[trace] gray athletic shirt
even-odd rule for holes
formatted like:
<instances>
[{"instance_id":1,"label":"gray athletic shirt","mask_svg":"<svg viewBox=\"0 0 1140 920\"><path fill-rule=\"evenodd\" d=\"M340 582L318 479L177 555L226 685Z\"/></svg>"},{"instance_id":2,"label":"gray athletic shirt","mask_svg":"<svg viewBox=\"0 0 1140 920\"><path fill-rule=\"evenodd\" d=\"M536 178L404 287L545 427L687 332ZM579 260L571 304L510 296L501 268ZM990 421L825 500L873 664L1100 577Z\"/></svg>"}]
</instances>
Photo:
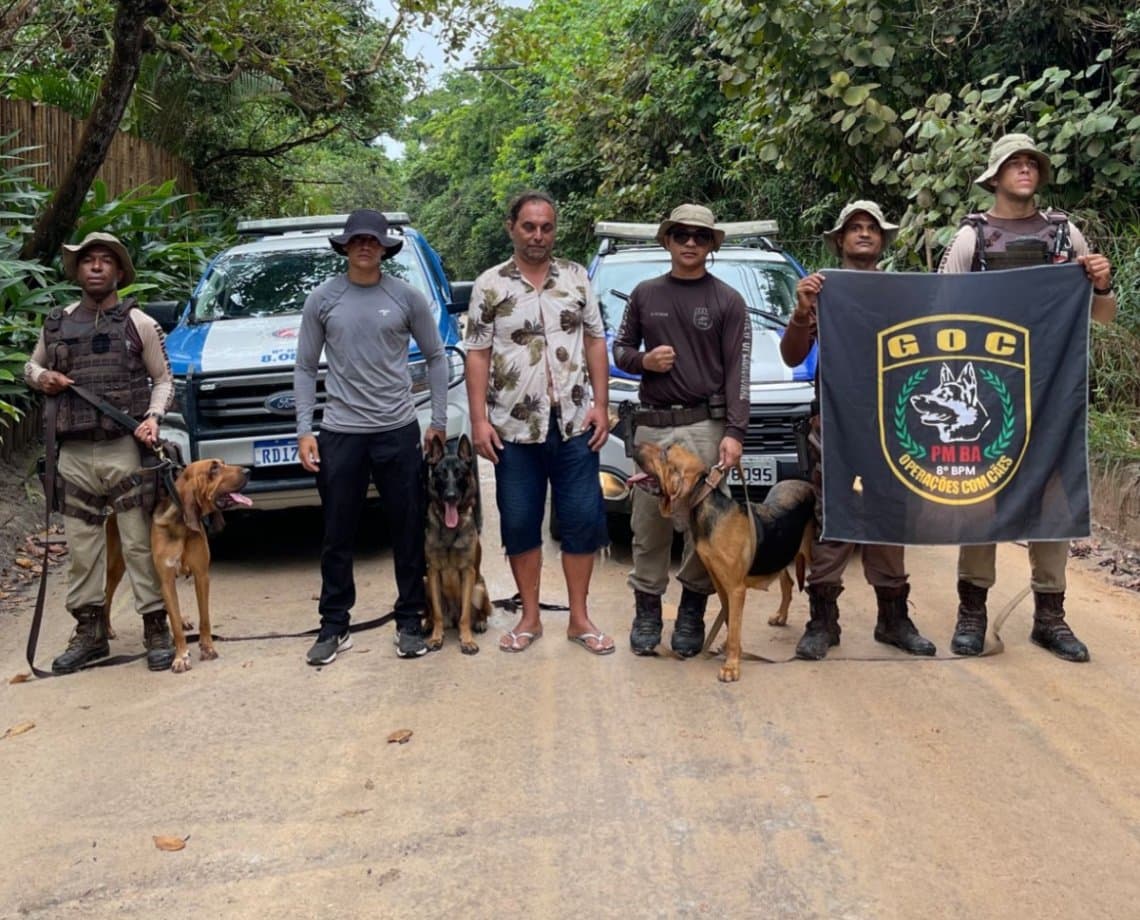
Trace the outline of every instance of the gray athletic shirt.
<instances>
[{"instance_id":1,"label":"gray athletic shirt","mask_svg":"<svg viewBox=\"0 0 1140 920\"><path fill-rule=\"evenodd\" d=\"M357 285L341 274L317 287L308 295L303 310L294 375L294 387L298 436L312 434L317 374L323 348L328 368L321 428L344 433L364 433L397 429L415 421L416 415L411 389L408 358L409 338L414 338L426 360L431 393L431 426L446 431L448 370L446 358L435 318L424 294L399 278L384 273L377 285Z\"/></svg>"}]
</instances>

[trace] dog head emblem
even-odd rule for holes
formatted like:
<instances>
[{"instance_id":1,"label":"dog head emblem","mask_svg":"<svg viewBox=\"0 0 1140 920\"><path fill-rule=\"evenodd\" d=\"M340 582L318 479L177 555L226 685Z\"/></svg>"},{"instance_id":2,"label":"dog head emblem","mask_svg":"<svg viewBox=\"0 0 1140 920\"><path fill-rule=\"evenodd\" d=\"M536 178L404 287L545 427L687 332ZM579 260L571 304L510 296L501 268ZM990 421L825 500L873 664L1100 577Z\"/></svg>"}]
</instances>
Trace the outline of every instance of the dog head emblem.
<instances>
[{"instance_id":1,"label":"dog head emblem","mask_svg":"<svg viewBox=\"0 0 1140 920\"><path fill-rule=\"evenodd\" d=\"M968 362L956 378L948 365L942 363L939 383L932 391L910 396L911 405L918 413L922 424L936 428L943 443L977 441L990 422L988 414L978 397L978 386L973 362Z\"/></svg>"}]
</instances>

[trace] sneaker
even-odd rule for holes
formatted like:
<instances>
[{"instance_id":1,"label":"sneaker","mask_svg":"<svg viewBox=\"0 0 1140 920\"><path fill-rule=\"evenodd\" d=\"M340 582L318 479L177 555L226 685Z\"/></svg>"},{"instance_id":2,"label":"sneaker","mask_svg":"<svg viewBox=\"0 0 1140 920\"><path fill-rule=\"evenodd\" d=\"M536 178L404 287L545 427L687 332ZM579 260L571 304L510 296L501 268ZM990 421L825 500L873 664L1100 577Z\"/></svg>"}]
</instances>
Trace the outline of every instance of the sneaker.
<instances>
[{"instance_id":1,"label":"sneaker","mask_svg":"<svg viewBox=\"0 0 1140 920\"><path fill-rule=\"evenodd\" d=\"M306 660L309 665L316 666L327 665L335 660L339 652L351 649L353 644L350 632L346 631L340 636L318 637L306 655Z\"/></svg>"},{"instance_id":2,"label":"sneaker","mask_svg":"<svg viewBox=\"0 0 1140 920\"><path fill-rule=\"evenodd\" d=\"M412 628L398 629L395 637L396 653L399 658L411 658L420 657L427 654L428 648L423 637L418 630Z\"/></svg>"}]
</instances>

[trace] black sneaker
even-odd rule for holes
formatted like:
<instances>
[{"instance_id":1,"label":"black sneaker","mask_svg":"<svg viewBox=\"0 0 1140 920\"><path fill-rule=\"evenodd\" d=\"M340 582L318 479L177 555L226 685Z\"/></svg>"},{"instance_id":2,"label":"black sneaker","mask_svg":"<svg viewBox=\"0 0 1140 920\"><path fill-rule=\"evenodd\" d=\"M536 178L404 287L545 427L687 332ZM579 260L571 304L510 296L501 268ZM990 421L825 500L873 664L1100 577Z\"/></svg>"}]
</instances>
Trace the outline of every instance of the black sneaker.
<instances>
[{"instance_id":1,"label":"black sneaker","mask_svg":"<svg viewBox=\"0 0 1140 920\"><path fill-rule=\"evenodd\" d=\"M327 665L335 660L339 652L351 649L353 644L350 632L346 631L341 635L322 638L319 636L306 655L306 660L309 665L316 666Z\"/></svg>"},{"instance_id":2,"label":"black sneaker","mask_svg":"<svg viewBox=\"0 0 1140 920\"><path fill-rule=\"evenodd\" d=\"M396 653L399 658L411 658L420 657L427 654L429 650L424 639L419 630L412 628L398 629L395 636Z\"/></svg>"}]
</instances>

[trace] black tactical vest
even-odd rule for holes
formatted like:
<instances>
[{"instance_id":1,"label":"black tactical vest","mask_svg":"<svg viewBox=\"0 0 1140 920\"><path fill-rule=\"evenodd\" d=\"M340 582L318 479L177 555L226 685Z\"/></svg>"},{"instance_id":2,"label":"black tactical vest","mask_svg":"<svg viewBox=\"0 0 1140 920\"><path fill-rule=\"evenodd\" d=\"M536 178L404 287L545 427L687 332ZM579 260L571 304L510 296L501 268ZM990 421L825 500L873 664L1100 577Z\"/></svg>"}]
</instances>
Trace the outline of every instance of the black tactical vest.
<instances>
[{"instance_id":1,"label":"black tactical vest","mask_svg":"<svg viewBox=\"0 0 1140 920\"><path fill-rule=\"evenodd\" d=\"M150 386L138 336L130 326L129 313L136 303L128 299L105 311L99 311L94 322L80 321L76 315L86 317L87 312L77 309L68 315L62 308L54 308L45 319L43 326L48 368L66 374L75 382L134 418L141 419L148 409L150 400ZM65 388L60 395L56 431L59 436L80 435L102 429L115 434L126 433L120 425Z\"/></svg>"},{"instance_id":2,"label":"black tactical vest","mask_svg":"<svg viewBox=\"0 0 1140 920\"><path fill-rule=\"evenodd\" d=\"M1073 256L1067 215L1063 212L1050 209L1040 213L1044 222L1036 233L1030 235L1014 234L991 223L985 214L973 213L963 218L962 225L973 226L976 236L976 247L970 271L998 270L1072 261Z\"/></svg>"}]
</instances>

